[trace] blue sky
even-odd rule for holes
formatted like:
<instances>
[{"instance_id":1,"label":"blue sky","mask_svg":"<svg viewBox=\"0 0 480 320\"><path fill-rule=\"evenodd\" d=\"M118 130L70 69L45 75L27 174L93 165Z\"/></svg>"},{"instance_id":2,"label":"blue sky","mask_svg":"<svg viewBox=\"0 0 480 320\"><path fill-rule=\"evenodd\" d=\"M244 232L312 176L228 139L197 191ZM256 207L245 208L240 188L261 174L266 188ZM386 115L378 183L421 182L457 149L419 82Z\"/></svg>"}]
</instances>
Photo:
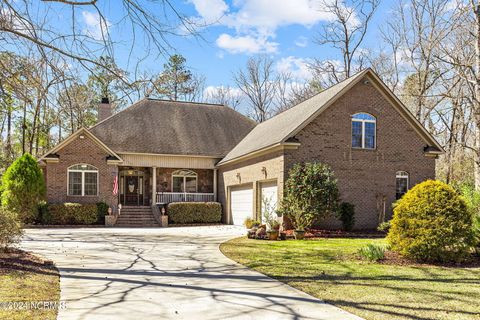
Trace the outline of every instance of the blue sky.
<instances>
[{"instance_id":1,"label":"blue sky","mask_svg":"<svg viewBox=\"0 0 480 320\"><path fill-rule=\"evenodd\" d=\"M312 41L315 34L328 17L325 13L318 9L319 0L173 0L174 5L188 18L201 24L205 23L209 26L199 29L201 38L189 36L168 38L174 48L170 53L179 53L186 57L188 66L193 70L206 76L206 86L233 85L232 73L245 65L246 60L251 56L258 54L267 54L274 60L277 68L290 71L299 78L306 76L305 60L313 57L325 59L338 59L337 52L325 46L320 47ZM128 25L120 23L123 11L118 1L98 1L99 7L107 19L107 26L112 38L116 43L114 55L119 66L132 72L137 58L144 58L147 51L145 42L141 41L142 36L138 34L129 64L128 59L132 45L132 35ZM388 19L390 9L394 2L390 0L383 0L375 15L363 47L378 50L379 27ZM99 18L94 8L80 6L75 11L76 27L81 28L82 32L94 35L99 33ZM48 4L49 15L55 17L54 25L59 29L71 27L71 7L58 3ZM166 56L159 56L152 50L141 64L141 71L153 74L160 72L166 60ZM158 8L158 2L143 1L145 10L155 12ZM41 1L42 6L48 5ZM182 32L180 27L176 32Z\"/></svg>"}]
</instances>

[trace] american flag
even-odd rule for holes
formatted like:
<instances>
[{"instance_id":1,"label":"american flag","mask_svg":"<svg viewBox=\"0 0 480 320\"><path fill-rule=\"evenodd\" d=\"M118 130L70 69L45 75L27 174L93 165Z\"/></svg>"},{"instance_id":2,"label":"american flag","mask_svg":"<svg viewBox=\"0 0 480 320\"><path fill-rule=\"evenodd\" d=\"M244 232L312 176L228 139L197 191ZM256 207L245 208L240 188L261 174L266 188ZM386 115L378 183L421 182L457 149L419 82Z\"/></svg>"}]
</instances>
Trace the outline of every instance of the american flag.
<instances>
[{"instance_id":1,"label":"american flag","mask_svg":"<svg viewBox=\"0 0 480 320\"><path fill-rule=\"evenodd\" d=\"M113 195L117 195L118 193L118 177L119 176L115 175L113 185Z\"/></svg>"}]
</instances>

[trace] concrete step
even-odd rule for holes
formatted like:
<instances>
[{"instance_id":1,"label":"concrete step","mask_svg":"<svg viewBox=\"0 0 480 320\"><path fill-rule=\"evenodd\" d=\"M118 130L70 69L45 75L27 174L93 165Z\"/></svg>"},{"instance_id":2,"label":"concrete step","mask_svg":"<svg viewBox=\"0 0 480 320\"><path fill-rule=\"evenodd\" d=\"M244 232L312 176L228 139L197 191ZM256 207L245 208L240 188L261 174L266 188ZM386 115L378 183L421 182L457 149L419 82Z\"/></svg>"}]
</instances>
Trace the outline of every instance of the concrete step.
<instances>
[{"instance_id":1,"label":"concrete step","mask_svg":"<svg viewBox=\"0 0 480 320\"><path fill-rule=\"evenodd\" d=\"M122 214L118 217L120 218L123 217L129 217L133 218L142 217L153 217L153 214L149 213L151 214L124 214L126 215Z\"/></svg>"}]
</instances>

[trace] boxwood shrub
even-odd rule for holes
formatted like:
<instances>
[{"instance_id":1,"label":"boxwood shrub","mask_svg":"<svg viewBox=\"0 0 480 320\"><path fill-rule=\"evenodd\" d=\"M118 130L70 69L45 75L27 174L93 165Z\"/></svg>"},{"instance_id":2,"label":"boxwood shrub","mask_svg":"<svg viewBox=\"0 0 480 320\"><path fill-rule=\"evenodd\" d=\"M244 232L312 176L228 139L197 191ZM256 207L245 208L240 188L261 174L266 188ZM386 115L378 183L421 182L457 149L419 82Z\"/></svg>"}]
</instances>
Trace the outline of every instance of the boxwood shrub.
<instances>
[{"instance_id":1,"label":"boxwood shrub","mask_svg":"<svg viewBox=\"0 0 480 320\"><path fill-rule=\"evenodd\" d=\"M84 225L93 224L97 221L97 214L98 210L96 204L63 203L61 204L52 204L48 205L48 213L42 215L42 223L47 224L61 225L78 224Z\"/></svg>"},{"instance_id":2,"label":"boxwood shrub","mask_svg":"<svg viewBox=\"0 0 480 320\"><path fill-rule=\"evenodd\" d=\"M428 180L417 185L407 192L396 204L387 239L393 250L409 258L422 261L441 262L463 260L472 249L473 241L473 214L468 210L464 200L452 187L439 181Z\"/></svg>"},{"instance_id":3,"label":"boxwood shrub","mask_svg":"<svg viewBox=\"0 0 480 320\"><path fill-rule=\"evenodd\" d=\"M186 202L182 203L170 203L167 208L167 213L169 218L169 222L175 224L207 223L217 223L221 222L222 214L222 208L220 203L214 202Z\"/></svg>"}]
</instances>

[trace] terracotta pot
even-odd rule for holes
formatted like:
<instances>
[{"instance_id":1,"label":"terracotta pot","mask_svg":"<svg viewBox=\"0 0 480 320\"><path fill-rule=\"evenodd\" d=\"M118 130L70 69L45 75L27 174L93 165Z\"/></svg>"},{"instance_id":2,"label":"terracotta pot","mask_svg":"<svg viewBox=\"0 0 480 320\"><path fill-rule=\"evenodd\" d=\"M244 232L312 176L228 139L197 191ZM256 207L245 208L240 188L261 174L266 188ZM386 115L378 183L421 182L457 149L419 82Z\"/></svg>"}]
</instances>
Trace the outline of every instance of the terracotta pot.
<instances>
[{"instance_id":1,"label":"terracotta pot","mask_svg":"<svg viewBox=\"0 0 480 320\"><path fill-rule=\"evenodd\" d=\"M305 231L303 230L294 230L294 235L295 239L300 240L304 239Z\"/></svg>"},{"instance_id":2,"label":"terracotta pot","mask_svg":"<svg viewBox=\"0 0 480 320\"><path fill-rule=\"evenodd\" d=\"M279 235L278 231L274 230L269 230L271 231L267 231L268 236L269 240L277 240L278 238L278 233Z\"/></svg>"}]
</instances>

